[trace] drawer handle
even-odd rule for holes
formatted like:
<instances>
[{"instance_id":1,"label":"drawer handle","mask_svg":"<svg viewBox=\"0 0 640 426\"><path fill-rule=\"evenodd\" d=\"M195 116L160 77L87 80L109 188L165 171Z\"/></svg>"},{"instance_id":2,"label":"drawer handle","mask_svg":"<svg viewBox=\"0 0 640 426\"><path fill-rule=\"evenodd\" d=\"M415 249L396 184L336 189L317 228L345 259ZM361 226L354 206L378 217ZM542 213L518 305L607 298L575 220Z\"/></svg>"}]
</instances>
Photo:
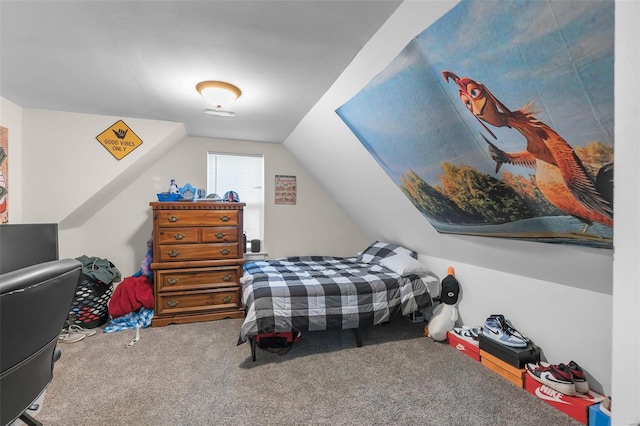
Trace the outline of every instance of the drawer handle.
<instances>
[{"instance_id":1,"label":"drawer handle","mask_svg":"<svg viewBox=\"0 0 640 426\"><path fill-rule=\"evenodd\" d=\"M171 257L175 257L179 255L180 253L181 252L174 250L172 250L168 252L168 256Z\"/></svg>"},{"instance_id":2,"label":"drawer handle","mask_svg":"<svg viewBox=\"0 0 640 426\"><path fill-rule=\"evenodd\" d=\"M221 250L220 249L220 253L223 255L228 255L231 251L230 249L226 248Z\"/></svg>"},{"instance_id":3,"label":"drawer handle","mask_svg":"<svg viewBox=\"0 0 640 426\"><path fill-rule=\"evenodd\" d=\"M223 276L222 275L222 280L226 282L232 281L231 280L232 276L228 274Z\"/></svg>"},{"instance_id":4,"label":"drawer handle","mask_svg":"<svg viewBox=\"0 0 640 426\"><path fill-rule=\"evenodd\" d=\"M168 286L169 285L176 285L178 283L179 279L175 278L171 278L167 279Z\"/></svg>"},{"instance_id":5,"label":"drawer handle","mask_svg":"<svg viewBox=\"0 0 640 426\"><path fill-rule=\"evenodd\" d=\"M222 302L223 304L227 304L227 303L231 302L232 298L231 296L223 296L222 298Z\"/></svg>"},{"instance_id":6,"label":"drawer handle","mask_svg":"<svg viewBox=\"0 0 640 426\"><path fill-rule=\"evenodd\" d=\"M221 232L217 233L216 232L215 236L217 239L221 239L225 237L226 234Z\"/></svg>"},{"instance_id":7,"label":"drawer handle","mask_svg":"<svg viewBox=\"0 0 640 426\"><path fill-rule=\"evenodd\" d=\"M179 302L176 300L169 300L167 303L168 307L173 308L177 306Z\"/></svg>"},{"instance_id":8,"label":"drawer handle","mask_svg":"<svg viewBox=\"0 0 640 426\"><path fill-rule=\"evenodd\" d=\"M182 233L176 233L178 234L174 234L174 238L177 240L181 240L185 238L186 235Z\"/></svg>"},{"instance_id":9,"label":"drawer handle","mask_svg":"<svg viewBox=\"0 0 640 426\"><path fill-rule=\"evenodd\" d=\"M228 222L231 218L230 216L224 215L225 216L221 216L220 219L223 222Z\"/></svg>"},{"instance_id":10,"label":"drawer handle","mask_svg":"<svg viewBox=\"0 0 640 426\"><path fill-rule=\"evenodd\" d=\"M170 222L177 222L179 219L179 217L177 216L169 216L167 220Z\"/></svg>"}]
</instances>

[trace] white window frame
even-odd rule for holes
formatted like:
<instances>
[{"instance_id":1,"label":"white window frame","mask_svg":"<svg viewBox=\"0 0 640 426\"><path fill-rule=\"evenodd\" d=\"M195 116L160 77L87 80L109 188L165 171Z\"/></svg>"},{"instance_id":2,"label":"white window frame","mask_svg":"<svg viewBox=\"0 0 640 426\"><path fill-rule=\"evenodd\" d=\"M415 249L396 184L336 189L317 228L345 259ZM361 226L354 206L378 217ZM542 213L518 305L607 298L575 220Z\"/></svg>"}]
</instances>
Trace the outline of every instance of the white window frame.
<instances>
[{"instance_id":1,"label":"white window frame","mask_svg":"<svg viewBox=\"0 0 640 426\"><path fill-rule=\"evenodd\" d=\"M265 207L264 184L264 155L260 154L244 154L209 151L207 154L207 194L217 194L221 197L224 197L225 192L231 190L237 192L241 202L246 203L243 214L244 218L244 230L247 235L247 240L258 239L261 241L261 252L264 252L265 243L264 240L264 217ZM248 157L254 159L259 158L261 167L259 171L252 169L255 175L260 177L260 183L255 185L250 189L244 188L238 185L227 185L220 183L216 176L214 176L218 169L217 164L211 164L221 157ZM259 202L254 201L258 196L261 201Z\"/></svg>"}]
</instances>

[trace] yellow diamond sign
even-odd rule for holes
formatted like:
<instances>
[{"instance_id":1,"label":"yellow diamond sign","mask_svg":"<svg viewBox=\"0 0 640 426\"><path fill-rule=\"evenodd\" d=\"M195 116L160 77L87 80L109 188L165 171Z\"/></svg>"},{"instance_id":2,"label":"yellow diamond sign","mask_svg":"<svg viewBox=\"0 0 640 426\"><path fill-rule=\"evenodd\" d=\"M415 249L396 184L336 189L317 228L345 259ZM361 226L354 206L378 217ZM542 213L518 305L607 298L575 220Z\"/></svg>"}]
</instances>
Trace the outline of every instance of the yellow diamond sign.
<instances>
[{"instance_id":1,"label":"yellow diamond sign","mask_svg":"<svg viewBox=\"0 0 640 426\"><path fill-rule=\"evenodd\" d=\"M96 139L118 160L122 159L136 148L142 144L142 140L121 120L119 120L110 127L97 136Z\"/></svg>"}]
</instances>

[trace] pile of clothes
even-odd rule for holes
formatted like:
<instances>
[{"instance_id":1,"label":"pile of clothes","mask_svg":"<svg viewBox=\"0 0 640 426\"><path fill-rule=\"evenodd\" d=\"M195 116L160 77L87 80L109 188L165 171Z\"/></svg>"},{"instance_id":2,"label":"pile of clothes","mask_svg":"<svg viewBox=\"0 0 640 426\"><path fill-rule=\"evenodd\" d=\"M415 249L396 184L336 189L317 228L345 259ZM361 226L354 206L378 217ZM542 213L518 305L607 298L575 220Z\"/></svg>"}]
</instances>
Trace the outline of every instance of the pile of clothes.
<instances>
[{"instance_id":1,"label":"pile of clothes","mask_svg":"<svg viewBox=\"0 0 640 426\"><path fill-rule=\"evenodd\" d=\"M113 332L125 329L136 329L145 328L149 326L153 317L154 302L153 285L153 273L150 267L152 260L152 250L153 242L151 238L147 242L147 251L145 257L142 262L140 270L132 276L125 278L122 282L118 284L108 304L108 309L111 320L109 324L105 327L104 332Z\"/></svg>"}]
</instances>

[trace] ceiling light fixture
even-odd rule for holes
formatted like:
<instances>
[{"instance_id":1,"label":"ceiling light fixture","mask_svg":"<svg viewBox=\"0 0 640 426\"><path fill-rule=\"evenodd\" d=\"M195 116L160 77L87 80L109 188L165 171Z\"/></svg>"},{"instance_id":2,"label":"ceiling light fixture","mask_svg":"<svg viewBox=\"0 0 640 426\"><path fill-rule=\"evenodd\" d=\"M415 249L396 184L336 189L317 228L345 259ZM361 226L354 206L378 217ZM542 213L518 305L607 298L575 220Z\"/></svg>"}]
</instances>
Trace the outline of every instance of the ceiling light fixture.
<instances>
[{"instance_id":1,"label":"ceiling light fixture","mask_svg":"<svg viewBox=\"0 0 640 426\"><path fill-rule=\"evenodd\" d=\"M206 102L214 106L216 110L230 106L242 93L239 88L229 83L218 81L204 81L196 84L196 89L201 95Z\"/></svg>"}]
</instances>

